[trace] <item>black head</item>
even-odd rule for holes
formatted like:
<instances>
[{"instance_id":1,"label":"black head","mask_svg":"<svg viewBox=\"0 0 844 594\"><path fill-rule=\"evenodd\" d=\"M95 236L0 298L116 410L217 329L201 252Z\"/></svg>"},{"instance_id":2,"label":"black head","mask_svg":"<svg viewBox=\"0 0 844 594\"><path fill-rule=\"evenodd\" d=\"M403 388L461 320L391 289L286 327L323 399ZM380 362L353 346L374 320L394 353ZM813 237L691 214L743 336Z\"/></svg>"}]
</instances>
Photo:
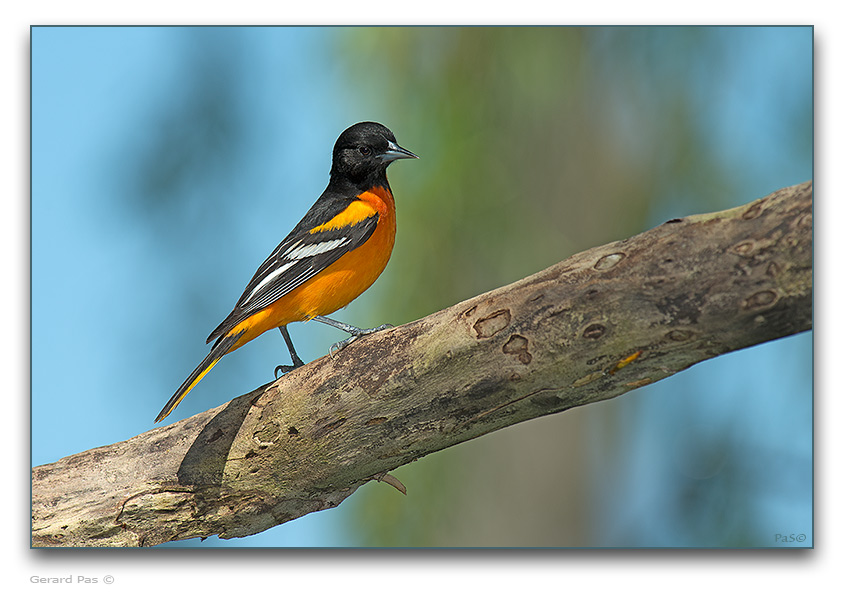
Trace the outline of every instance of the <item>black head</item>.
<instances>
[{"instance_id":1,"label":"black head","mask_svg":"<svg viewBox=\"0 0 844 594\"><path fill-rule=\"evenodd\" d=\"M393 160L419 157L398 145L394 135L387 127L375 122L362 122L349 127L340 136L334 146L331 173L332 180L341 177L358 184L386 184L386 168Z\"/></svg>"}]
</instances>

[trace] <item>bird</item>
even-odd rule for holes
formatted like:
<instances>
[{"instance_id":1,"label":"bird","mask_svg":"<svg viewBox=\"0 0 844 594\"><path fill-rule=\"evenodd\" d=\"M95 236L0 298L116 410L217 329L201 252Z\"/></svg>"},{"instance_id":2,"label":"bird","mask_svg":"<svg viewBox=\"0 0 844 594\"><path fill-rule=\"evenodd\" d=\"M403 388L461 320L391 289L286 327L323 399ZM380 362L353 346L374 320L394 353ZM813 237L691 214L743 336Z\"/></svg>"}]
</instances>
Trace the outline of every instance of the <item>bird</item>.
<instances>
[{"instance_id":1,"label":"bird","mask_svg":"<svg viewBox=\"0 0 844 594\"><path fill-rule=\"evenodd\" d=\"M231 312L208 337L206 343L214 342L210 352L179 387L155 419L156 423L165 419L221 358L267 331L279 328L290 354L293 365L279 365L275 370L276 377L304 365L296 352L287 328L289 323L316 320L349 333L350 337L332 346L328 352L340 350L358 338L391 327L387 324L373 328L360 328L326 317L347 305L372 285L386 267L394 245L396 229L395 202L386 174L387 167L396 160L419 158L415 154L399 146L392 131L381 123L368 121L354 124L342 132L334 145L328 186L299 222L258 268Z\"/></svg>"}]
</instances>

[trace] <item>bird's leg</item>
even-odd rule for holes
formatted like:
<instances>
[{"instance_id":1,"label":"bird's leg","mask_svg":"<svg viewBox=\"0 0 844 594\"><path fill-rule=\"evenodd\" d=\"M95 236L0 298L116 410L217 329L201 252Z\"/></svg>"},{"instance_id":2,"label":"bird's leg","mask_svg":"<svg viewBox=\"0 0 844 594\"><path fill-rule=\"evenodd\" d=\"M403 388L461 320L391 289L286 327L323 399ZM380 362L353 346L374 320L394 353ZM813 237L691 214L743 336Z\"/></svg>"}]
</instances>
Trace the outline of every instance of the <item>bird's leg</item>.
<instances>
[{"instance_id":1,"label":"bird's leg","mask_svg":"<svg viewBox=\"0 0 844 594\"><path fill-rule=\"evenodd\" d=\"M331 346L329 350L329 354L339 351L346 347L360 337L393 327L391 324L384 324L377 327L365 329L360 328L322 316L315 316L313 319L348 333L352 336L342 341L336 343Z\"/></svg>"},{"instance_id":2,"label":"bird's leg","mask_svg":"<svg viewBox=\"0 0 844 594\"><path fill-rule=\"evenodd\" d=\"M280 365L275 368L274 374L277 379L279 372L283 373L287 373L295 369L304 365L304 363L299 357L296 352L286 326L280 326L279 329L285 341L290 353L293 365Z\"/></svg>"}]
</instances>

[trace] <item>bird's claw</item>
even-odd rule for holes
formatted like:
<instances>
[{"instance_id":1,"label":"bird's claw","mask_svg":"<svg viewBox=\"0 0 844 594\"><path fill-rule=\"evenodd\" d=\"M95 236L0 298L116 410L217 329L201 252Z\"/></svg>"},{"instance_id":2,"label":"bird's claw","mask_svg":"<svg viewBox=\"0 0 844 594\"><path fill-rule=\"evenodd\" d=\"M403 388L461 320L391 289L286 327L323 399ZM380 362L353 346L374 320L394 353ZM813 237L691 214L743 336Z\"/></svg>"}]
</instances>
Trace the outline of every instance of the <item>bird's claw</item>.
<instances>
[{"instance_id":1,"label":"bird's claw","mask_svg":"<svg viewBox=\"0 0 844 594\"><path fill-rule=\"evenodd\" d=\"M293 365L279 365L275 368L274 373L275 378L278 379L280 373L285 374L298 368L304 366L304 362L300 360L297 356L294 360Z\"/></svg>"},{"instance_id":2,"label":"bird's claw","mask_svg":"<svg viewBox=\"0 0 844 594\"><path fill-rule=\"evenodd\" d=\"M336 353L340 351L359 338L366 335L371 334L394 327L392 324L383 324L377 327L366 329L359 329L345 340L333 344L329 349L329 354L332 358Z\"/></svg>"},{"instance_id":3,"label":"bird's claw","mask_svg":"<svg viewBox=\"0 0 844 594\"><path fill-rule=\"evenodd\" d=\"M338 352L350 344L355 340L362 335L352 335L346 339L338 342L331 345L329 349L329 356L332 357Z\"/></svg>"}]
</instances>

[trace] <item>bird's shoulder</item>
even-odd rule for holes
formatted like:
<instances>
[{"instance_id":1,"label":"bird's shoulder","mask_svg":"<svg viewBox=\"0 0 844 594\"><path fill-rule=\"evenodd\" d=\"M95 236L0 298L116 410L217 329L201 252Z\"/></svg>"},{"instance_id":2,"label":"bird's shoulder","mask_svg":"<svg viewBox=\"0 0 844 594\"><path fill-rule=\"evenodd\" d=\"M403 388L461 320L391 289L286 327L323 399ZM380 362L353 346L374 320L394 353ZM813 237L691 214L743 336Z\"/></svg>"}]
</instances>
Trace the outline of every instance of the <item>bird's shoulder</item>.
<instances>
[{"instance_id":1,"label":"bird's shoulder","mask_svg":"<svg viewBox=\"0 0 844 594\"><path fill-rule=\"evenodd\" d=\"M335 186L329 185L281 244L292 241L325 225L346 211L354 204L361 203L360 197L362 192L352 186ZM367 211L360 213L366 218Z\"/></svg>"}]
</instances>

